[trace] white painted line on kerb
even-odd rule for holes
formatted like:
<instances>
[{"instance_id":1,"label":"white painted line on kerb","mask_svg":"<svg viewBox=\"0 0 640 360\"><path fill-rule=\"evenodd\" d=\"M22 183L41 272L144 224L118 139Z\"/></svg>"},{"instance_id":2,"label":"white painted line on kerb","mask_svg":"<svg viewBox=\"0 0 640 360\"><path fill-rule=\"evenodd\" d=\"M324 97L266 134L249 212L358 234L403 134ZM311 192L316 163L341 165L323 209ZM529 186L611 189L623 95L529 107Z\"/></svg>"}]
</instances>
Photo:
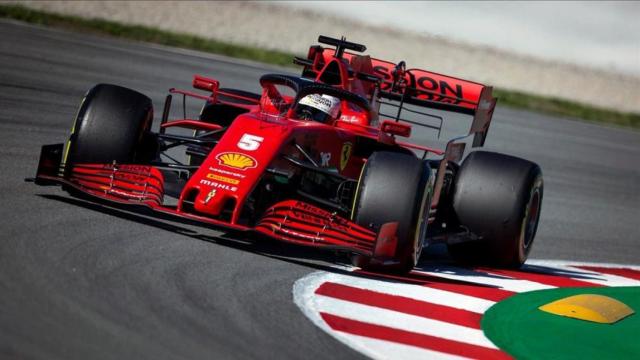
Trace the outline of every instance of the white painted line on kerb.
<instances>
[{"instance_id":1,"label":"white painted line on kerb","mask_svg":"<svg viewBox=\"0 0 640 360\"><path fill-rule=\"evenodd\" d=\"M546 266L552 268L565 268L573 266L588 266L608 268L627 268L635 270L640 271L640 265L626 264L608 263L586 262L577 261L559 260L545 260L531 259L526 261L525 265L529 265Z\"/></svg>"},{"instance_id":2,"label":"white painted line on kerb","mask_svg":"<svg viewBox=\"0 0 640 360\"><path fill-rule=\"evenodd\" d=\"M495 345L485 337L482 330L467 327L445 322L376 307L355 303L321 295L316 295L315 300L315 304L318 311L357 321L427 335L455 341L463 341L467 343L488 348L497 349Z\"/></svg>"},{"instance_id":3,"label":"white painted line on kerb","mask_svg":"<svg viewBox=\"0 0 640 360\"><path fill-rule=\"evenodd\" d=\"M638 271L640 271L640 266L630 265L604 264L571 262L571 266L567 265L563 262L553 261L530 261L526 263L529 265L549 267L555 269L567 270L566 276L576 280L580 280L600 285L609 286L640 286L640 281L633 279L617 275L601 273L590 270L579 268L576 266L589 266L607 268L615 267L616 268L626 268ZM584 276L571 276L576 273L580 274Z\"/></svg>"},{"instance_id":4,"label":"white painted line on kerb","mask_svg":"<svg viewBox=\"0 0 640 360\"><path fill-rule=\"evenodd\" d=\"M425 269L416 269L415 272L443 278L462 281L470 283L495 286L505 290L519 293L522 292L555 288L552 286L546 285L531 281L515 279L500 275L492 274L449 266L439 266L436 271Z\"/></svg>"},{"instance_id":5,"label":"white painted line on kerb","mask_svg":"<svg viewBox=\"0 0 640 360\"><path fill-rule=\"evenodd\" d=\"M466 359L465 358L412 346L350 334L333 330L327 324L321 317L318 311L315 299L316 295L315 292L322 283L329 281L335 281L337 277L343 277L348 278L348 275L340 275L332 273L322 272L315 272L304 277L294 282L293 293L294 302L301 310L314 324L339 341L351 348L361 353L374 359L405 359L409 360L418 359L452 360Z\"/></svg>"},{"instance_id":6,"label":"white painted line on kerb","mask_svg":"<svg viewBox=\"0 0 640 360\"><path fill-rule=\"evenodd\" d=\"M331 274L327 273L325 276L324 281L358 288L377 292L389 295L408 297L417 300L456 308L483 314L489 308L496 302L475 297L443 290L435 289L420 285L410 284L392 281L378 280L350 275Z\"/></svg>"},{"instance_id":7,"label":"white painted line on kerb","mask_svg":"<svg viewBox=\"0 0 640 360\"><path fill-rule=\"evenodd\" d=\"M313 323L338 340L357 351L374 359L461 359L462 357L387 340L381 340L332 329L321 317L320 311L356 321L398 329L481 346L487 348L496 349L480 330L465 327L444 321L431 319L350 301L341 300L330 296L317 294L318 287L325 283L333 283L393 296L400 296L434 304L442 305L483 314L495 302L471 296L429 287L429 282L419 285L400 281L371 279L363 276L322 272L315 272L300 279L294 284L293 293L294 301L301 310ZM585 263L569 261L548 261L532 260L527 262L533 272L549 272L553 275L609 286L640 286L640 281L617 275L605 274L575 267L582 266L625 268L640 271L640 266L632 265ZM433 264L413 271L436 277L462 281L468 283L495 286L507 291L520 292L553 288L533 281L521 280L447 265ZM341 270L355 270L354 267ZM549 268L535 268L536 266Z\"/></svg>"}]
</instances>

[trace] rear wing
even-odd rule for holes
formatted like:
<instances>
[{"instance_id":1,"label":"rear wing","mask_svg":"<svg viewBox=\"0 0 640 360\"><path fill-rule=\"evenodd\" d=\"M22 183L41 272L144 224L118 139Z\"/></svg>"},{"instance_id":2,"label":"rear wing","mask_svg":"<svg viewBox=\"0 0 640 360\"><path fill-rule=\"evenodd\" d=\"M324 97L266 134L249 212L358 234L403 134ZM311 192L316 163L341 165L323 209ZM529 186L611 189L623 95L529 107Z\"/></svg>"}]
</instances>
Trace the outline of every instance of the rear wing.
<instances>
[{"instance_id":1,"label":"rear wing","mask_svg":"<svg viewBox=\"0 0 640 360\"><path fill-rule=\"evenodd\" d=\"M492 96L492 87L466 80L420 69L405 69L404 61L397 64L386 61L348 52L341 48L333 49L320 46L311 46L308 54L307 59L296 58L294 62L304 66L303 76L314 77L323 70L325 64L338 57L349 65L349 76L355 80L359 80L372 103L376 101L376 93L380 98L393 100L399 102L397 120L398 122L403 104L410 104L422 107L473 115L473 121L468 134L474 136L473 146L483 146L489 127L497 99ZM358 51L363 51L367 49L363 45ZM433 128L429 124L416 124ZM380 86L370 86L375 82Z\"/></svg>"}]
</instances>

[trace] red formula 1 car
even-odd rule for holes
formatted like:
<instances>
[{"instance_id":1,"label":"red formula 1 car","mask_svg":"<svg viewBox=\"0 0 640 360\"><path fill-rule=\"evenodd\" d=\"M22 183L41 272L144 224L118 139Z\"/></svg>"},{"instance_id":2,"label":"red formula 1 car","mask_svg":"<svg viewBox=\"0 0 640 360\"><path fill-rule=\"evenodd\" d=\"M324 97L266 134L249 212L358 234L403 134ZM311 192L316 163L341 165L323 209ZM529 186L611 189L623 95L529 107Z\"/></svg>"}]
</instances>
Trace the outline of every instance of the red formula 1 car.
<instances>
[{"instance_id":1,"label":"red formula 1 car","mask_svg":"<svg viewBox=\"0 0 640 360\"><path fill-rule=\"evenodd\" d=\"M268 73L260 78L262 94L219 88L219 81L196 75L192 85L206 94L172 89L167 97L158 133L151 131L153 117L152 102L146 95L116 85L98 84L85 95L67 143L43 146L35 182L40 185L60 184L71 194L129 204L146 205L151 209L223 228L247 231L288 242L349 252L356 266L384 271L405 272L413 269L424 247L437 242L446 242L453 258L502 266L519 266L525 262L536 234L543 192L540 166L526 160L493 152L473 151L462 161L467 138L473 147L483 147L496 101L489 86L417 69L407 69L403 61L397 64L358 54L367 49L361 44L320 36L318 41L331 47L311 46L307 58L296 58L294 62L303 66L302 77ZM444 151L397 139L410 137L413 127L440 131L444 112L468 113L471 124L469 132L448 142ZM169 119L173 94L205 100L197 119ZM184 148L188 159L180 162L167 153ZM192 136L176 133L177 128L190 129Z\"/></svg>"}]
</instances>

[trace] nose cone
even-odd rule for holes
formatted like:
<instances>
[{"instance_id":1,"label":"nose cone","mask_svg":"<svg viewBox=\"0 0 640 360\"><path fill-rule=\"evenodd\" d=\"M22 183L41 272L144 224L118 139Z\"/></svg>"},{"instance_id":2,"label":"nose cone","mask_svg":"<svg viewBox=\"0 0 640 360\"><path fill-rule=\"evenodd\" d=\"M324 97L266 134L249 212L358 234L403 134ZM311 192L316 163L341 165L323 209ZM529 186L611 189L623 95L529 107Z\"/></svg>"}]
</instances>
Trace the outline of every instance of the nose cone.
<instances>
[{"instance_id":1,"label":"nose cone","mask_svg":"<svg viewBox=\"0 0 640 360\"><path fill-rule=\"evenodd\" d=\"M218 216L224 208L229 200L235 200L233 193L237 192L238 188L236 185L232 184L224 183L218 179L201 179L198 194L194 200L194 207L197 212L209 215L210 216ZM208 174L212 176L216 174Z\"/></svg>"}]
</instances>

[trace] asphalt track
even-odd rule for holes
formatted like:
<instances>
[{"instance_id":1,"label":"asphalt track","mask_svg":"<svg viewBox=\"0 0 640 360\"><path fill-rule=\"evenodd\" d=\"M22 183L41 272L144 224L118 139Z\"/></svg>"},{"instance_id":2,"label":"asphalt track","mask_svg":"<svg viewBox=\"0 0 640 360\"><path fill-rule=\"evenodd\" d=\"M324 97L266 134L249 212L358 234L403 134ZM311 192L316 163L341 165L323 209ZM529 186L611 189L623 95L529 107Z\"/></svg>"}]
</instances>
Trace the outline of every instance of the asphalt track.
<instances>
[{"instance_id":1,"label":"asphalt track","mask_svg":"<svg viewBox=\"0 0 640 360\"><path fill-rule=\"evenodd\" d=\"M34 175L41 144L62 142L66 137L78 104L85 91L95 83L108 82L134 88L152 97L158 114L169 87L189 88L194 72L218 78L225 87L256 89L258 76L278 69L211 55L34 27L1 21L0 28L0 194L0 358L50 359L103 358L175 359L192 358L362 358L360 354L344 346L311 324L291 301L294 281L317 269L329 270L335 256L275 243L238 240L217 231L163 221L117 209L104 208L69 197L57 188L40 188L23 180ZM640 227L640 133L513 110L498 108L486 147L538 161L545 174L545 196L540 227L532 258L639 264ZM422 261L433 260L429 254Z\"/></svg>"}]
</instances>

